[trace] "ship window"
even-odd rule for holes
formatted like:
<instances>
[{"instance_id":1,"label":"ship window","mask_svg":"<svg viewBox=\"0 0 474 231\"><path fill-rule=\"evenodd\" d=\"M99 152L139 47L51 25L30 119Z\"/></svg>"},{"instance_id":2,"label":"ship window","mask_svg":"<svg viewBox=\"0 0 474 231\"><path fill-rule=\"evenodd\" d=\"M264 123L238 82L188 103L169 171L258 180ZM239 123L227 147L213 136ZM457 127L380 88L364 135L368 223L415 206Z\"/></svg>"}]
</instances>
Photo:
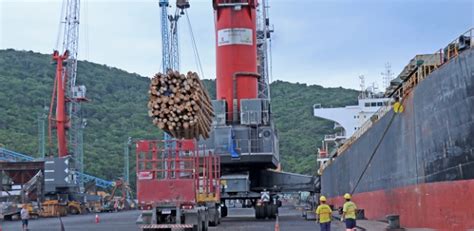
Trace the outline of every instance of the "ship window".
<instances>
[{"instance_id":1,"label":"ship window","mask_svg":"<svg viewBox=\"0 0 474 231\"><path fill-rule=\"evenodd\" d=\"M370 107L370 103L365 103L365 107Z\"/></svg>"},{"instance_id":2,"label":"ship window","mask_svg":"<svg viewBox=\"0 0 474 231\"><path fill-rule=\"evenodd\" d=\"M383 106L383 102L379 102L378 101L377 106Z\"/></svg>"},{"instance_id":3,"label":"ship window","mask_svg":"<svg viewBox=\"0 0 474 231\"><path fill-rule=\"evenodd\" d=\"M357 127L354 127L354 130L357 130Z\"/></svg>"},{"instance_id":4,"label":"ship window","mask_svg":"<svg viewBox=\"0 0 474 231\"><path fill-rule=\"evenodd\" d=\"M377 103L376 102L372 102L371 105L371 107L376 107L377 105Z\"/></svg>"},{"instance_id":5,"label":"ship window","mask_svg":"<svg viewBox=\"0 0 474 231\"><path fill-rule=\"evenodd\" d=\"M354 116L354 119L356 119L356 116Z\"/></svg>"},{"instance_id":6,"label":"ship window","mask_svg":"<svg viewBox=\"0 0 474 231\"><path fill-rule=\"evenodd\" d=\"M366 115L364 115L364 118L366 118Z\"/></svg>"}]
</instances>

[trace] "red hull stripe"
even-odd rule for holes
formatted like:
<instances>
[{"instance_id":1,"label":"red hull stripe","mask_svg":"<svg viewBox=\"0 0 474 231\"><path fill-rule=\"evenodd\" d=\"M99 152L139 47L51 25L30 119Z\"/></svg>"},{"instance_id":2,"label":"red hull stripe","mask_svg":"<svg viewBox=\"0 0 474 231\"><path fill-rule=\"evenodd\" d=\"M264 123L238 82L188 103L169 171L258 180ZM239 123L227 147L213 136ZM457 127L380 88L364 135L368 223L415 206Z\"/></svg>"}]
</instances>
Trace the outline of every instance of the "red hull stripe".
<instances>
[{"instance_id":1,"label":"red hull stripe","mask_svg":"<svg viewBox=\"0 0 474 231\"><path fill-rule=\"evenodd\" d=\"M379 220L384 219L387 214L400 214L401 225L406 228L432 228L438 230L461 230L474 229L474 180L460 180L458 181L448 181L415 185L391 189L360 193L353 195L353 201L357 204L358 208L364 209L366 218L373 220ZM331 198L328 201L336 207L342 207L344 200L342 196Z\"/></svg>"}]
</instances>

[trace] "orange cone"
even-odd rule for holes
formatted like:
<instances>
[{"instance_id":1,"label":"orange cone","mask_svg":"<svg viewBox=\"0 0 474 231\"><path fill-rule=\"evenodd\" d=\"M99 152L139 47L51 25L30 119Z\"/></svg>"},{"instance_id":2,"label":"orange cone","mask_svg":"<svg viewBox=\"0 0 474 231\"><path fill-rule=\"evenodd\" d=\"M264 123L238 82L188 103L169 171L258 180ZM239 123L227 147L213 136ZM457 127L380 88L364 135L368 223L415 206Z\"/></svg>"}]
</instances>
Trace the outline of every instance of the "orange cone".
<instances>
[{"instance_id":1,"label":"orange cone","mask_svg":"<svg viewBox=\"0 0 474 231\"><path fill-rule=\"evenodd\" d=\"M95 218L95 222L97 225L100 221L99 215L97 214L96 214Z\"/></svg>"},{"instance_id":2,"label":"orange cone","mask_svg":"<svg viewBox=\"0 0 474 231\"><path fill-rule=\"evenodd\" d=\"M277 215L276 220L274 231L280 231L279 223L279 219Z\"/></svg>"}]
</instances>

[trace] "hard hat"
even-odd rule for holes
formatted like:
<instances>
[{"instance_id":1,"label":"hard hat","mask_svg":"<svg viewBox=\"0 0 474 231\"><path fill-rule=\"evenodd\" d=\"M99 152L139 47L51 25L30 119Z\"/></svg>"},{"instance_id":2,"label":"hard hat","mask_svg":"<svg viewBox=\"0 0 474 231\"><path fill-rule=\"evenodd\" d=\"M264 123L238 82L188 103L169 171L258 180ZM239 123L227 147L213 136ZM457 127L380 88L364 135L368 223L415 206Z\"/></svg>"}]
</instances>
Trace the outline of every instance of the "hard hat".
<instances>
[{"instance_id":1,"label":"hard hat","mask_svg":"<svg viewBox=\"0 0 474 231\"><path fill-rule=\"evenodd\" d=\"M351 199L351 195L348 193L347 192L344 196L345 199Z\"/></svg>"},{"instance_id":2,"label":"hard hat","mask_svg":"<svg viewBox=\"0 0 474 231\"><path fill-rule=\"evenodd\" d=\"M320 201L326 201L326 197L325 196L321 196L320 199Z\"/></svg>"}]
</instances>

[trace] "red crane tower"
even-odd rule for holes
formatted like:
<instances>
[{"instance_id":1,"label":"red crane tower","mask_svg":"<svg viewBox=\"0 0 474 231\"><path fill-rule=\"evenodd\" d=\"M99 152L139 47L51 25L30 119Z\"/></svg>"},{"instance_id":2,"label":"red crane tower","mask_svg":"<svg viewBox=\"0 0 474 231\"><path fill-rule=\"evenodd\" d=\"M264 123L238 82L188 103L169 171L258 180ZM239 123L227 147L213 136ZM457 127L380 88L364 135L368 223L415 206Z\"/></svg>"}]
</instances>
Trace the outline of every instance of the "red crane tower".
<instances>
[{"instance_id":1,"label":"red crane tower","mask_svg":"<svg viewBox=\"0 0 474 231\"><path fill-rule=\"evenodd\" d=\"M48 128L49 144L49 157L56 156L56 151L53 151L53 128L55 131L57 146L57 158L52 158L46 168L56 169L61 168L65 171L50 171L45 174L45 179L48 183L45 186L45 193L54 194L60 192L78 192L79 185L82 181L83 171L82 130L85 125L85 121L81 116L81 102L86 101L85 94L86 90L85 86L76 86L77 61L79 32L80 0L63 0L63 4L60 23L61 25L58 37L57 48L53 53L52 58L56 66L53 90L49 112L49 124ZM62 46L59 48L60 41Z\"/></svg>"}]
</instances>

